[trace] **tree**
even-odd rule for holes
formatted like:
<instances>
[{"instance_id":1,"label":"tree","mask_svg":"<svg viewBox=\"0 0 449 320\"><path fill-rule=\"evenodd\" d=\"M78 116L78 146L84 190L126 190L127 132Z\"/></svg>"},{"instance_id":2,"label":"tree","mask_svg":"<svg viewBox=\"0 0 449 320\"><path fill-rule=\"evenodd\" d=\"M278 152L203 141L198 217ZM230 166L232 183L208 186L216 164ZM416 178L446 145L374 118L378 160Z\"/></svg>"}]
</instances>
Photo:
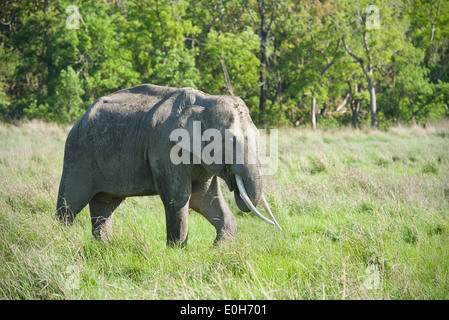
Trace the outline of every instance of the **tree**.
<instances>
[{"instance_id":1,"label":"tree","mask_svg":"<svg viewBox=\"0 0 449 320\"><path fill-rule=\"evenodd\" d=\"M38 104L37 101L33 101L24 111L29 118L44 118L51 121L65 123L75 122L85 111L82 95L84 94L78 74L77 74L70 65L67 70L63 70L57 78L58 85L55 89L53 95L48 100L48 102Z\"/></svg>"},{"instance_id":2,"label":"tree","mask_svg":"<svg viewBox=\"0 0 449 320\"><path fill-rule=\"evenodd\" d=\"M157 0L97 1L45 0L41 1L5 0L0 3L0 117L5 120L24 117L40 117L51 121L70 122L99 97L123 88L145 83L179 87L190 86L210 93L242 96L249 107L254 121L260 125L300 124L311 123L314 129L319 118L322 123L352 124L356 128L361 120L370 115L372 125L383 127L402 121L422 122L449 114L449 2L441 0L365 0L358 2L347 0L302 0L183 0L169 1ZM67 21L79 20L79 29L68 28ZM73 106L67 103L65 92L73 101Z\"/></svg>"},{"instance_id":3,"label":"tree","mask_svg":"<svg viewBox=\"0 0 449 320\"><path fill-rule=\"evenodd\" d=\"M316 129L318 113L317 100L325 105L328 98L329 79L326 75L330 69L341 56L340 49L341 39L335 37L335 27L331 20L323 17L333 13L333 3L330 1L324 4L316 4L307 10L303 10L301 17L304 28L301 32L301 41L297 48L298 54L304 62L299 70L298 76L301 80L299 89L310 96L311 104L311 109L310 116L312 129ZM319 10L320 14L316 13Z\"/></svg>"},{"instance_id":4,"label":"tree","mask_svg":"<svg viewBox=\"0 0 449 320\"><path fill-rule=\"evenodd\" d=\"M127 5L129 9L126 13L126 19L122 21L126 45L132 48L132 52L134 67L139 70L143 81L162 85L183 87L182 86L198 87L201 81L198 69L196 65L196 57L199 51L193 46L189 47L185 44L199 32L199 28L194 26L186 16L188 1L182 1L172 2L156 0L144 1L130 1Z\"/></svg>"},{"instance_id":5,"label":"tree","mask_svg":"<svg viewBox=\"0 0 449 320\"><path fill-rule=\"evenodd\" d=\"M386 1L381 2L378 7L372 5L366 1L362 1L359 6L354 7L347 3L344 14L340 16L337 22L342 30L342 39L345 50L359 65L363 72L370 98L371 126L378 126L377 112L376 89L376 75L377 71L389 63L396 50L400 49L404 42L406 24L397 19L401 9ZM379 13L381 7L381 14L379 20L376 20Z\"/></svg>"},{"instance_id":6,"label":"tree","mask_svg":"<svg viewBox=\"0 0 449 320\"><path fill-rule=\"evenodd\" d=\"M421 48L425 52L424 63L426 67L430 71L428 75L430 81L435 84L439 81L447 82L449 78L449 4L447 1L435 0L413 0L407 8L407 11L410 17L410 37L415 47Z\"/></svg>"},{"instance_id":7,"label":"tree","mask_svg":"<svg viewBox=\"0 0 449 320\"><path fill-rule=\"evenodd\" d=\"M245 1L245 7L251 18L253 25L253 29L259 37L260 41L259 46L260 50L259 57L260 62L259 81L260 90L259 103L259 110L261 117L258 121L265 122L264 118L270 86L268 80L268 75L270 66L271 42L273 35L273 30L275 26L275 21L278 16L278 10L280 5L280 1L270 0L258 0L254 1Z\"/></svg>"},{"instance_id":8,"label":"tree","mask_svg":"<svg viewBox=\"0 0 449 320\"><path fill-rule=\"evenodd\" d=\"M258 41L258 37L254 33L251 28L246 28L242 33L219 33L214 30L210 31L204 44L203 51L203 57L207 62L200 67L204 75L204 86L210 93L234 95L246 98L253 88L257 87L258 81L257 73L259 65L259 61L257 57Z\"/></svg>"}]
</instances>

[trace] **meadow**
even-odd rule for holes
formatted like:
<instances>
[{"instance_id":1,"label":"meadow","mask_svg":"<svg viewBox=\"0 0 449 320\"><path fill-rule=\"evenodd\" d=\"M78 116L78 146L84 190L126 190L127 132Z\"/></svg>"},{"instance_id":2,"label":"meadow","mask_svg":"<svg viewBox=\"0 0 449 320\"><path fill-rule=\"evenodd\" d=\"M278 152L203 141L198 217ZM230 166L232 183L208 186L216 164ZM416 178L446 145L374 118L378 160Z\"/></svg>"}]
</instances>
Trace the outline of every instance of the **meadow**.
<instances>
[{"instance_id":1,"label":"meadow","mask_svg":"<svg viewBox=\"0 0 449 320\"><path fill-rule=\"evenodd\" d=\"M276 174L265 177L265 194L283 231L264 223L251 214L239 212L230 193L225 190L225 195L238 221L238 236L232 244L216 248L212 247L216 231L203 217L192 211L189 217L189 241L186 249L166 247L164 208L158 196L129 198L115 211L112 241L104 242L92 240L89 212L87 207L79 214L73 226L63 226L53 218L63 159L64 142L70 128L33 120L16 125L0 124L0 299L449 299L449 122L429 124L425 128L416 126L392 128L387 132L372 129L354 130L348 128L311 131L306 129L283 128L279 130L279 165Z\"/></svg>"}]
</instances>

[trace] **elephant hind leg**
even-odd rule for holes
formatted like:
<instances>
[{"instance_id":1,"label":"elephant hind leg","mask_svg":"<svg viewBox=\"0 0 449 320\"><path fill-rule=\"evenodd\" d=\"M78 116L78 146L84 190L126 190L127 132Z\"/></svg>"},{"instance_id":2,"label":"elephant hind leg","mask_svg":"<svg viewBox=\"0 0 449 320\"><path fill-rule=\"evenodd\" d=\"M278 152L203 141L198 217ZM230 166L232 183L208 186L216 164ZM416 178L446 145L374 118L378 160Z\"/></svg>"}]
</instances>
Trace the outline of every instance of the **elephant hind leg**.
<instances>
[{"instance_id":1,"label":"elephant hind leg","mask_svg":"<svg viewBox=\"0 0 449 320\"><path fill-rule=\"evenodd\" d=\"M115 197L111 197L106 195L102 193L98 193L89 203L92 226L92 234L94 238L99 239L108 240L111 238L112 224L112 218L114 210L117 208L124 199L124 198Z\"/></svg>"},{"instance_id":2,"label":"elephant hind leg","mask_svg":"<svg viewBox=\"0 0 449 320\"><path fill-rule=\"evenodd\" d=\"M235 237L237 230L237 223L235 218L224 199L222 195L217 175L204 182L199 182L193 185L191 198L190 201L190 208L201 214L216 228L217 235L213 245L228 241L232 241Z\"/></svg>"}]
</instances>

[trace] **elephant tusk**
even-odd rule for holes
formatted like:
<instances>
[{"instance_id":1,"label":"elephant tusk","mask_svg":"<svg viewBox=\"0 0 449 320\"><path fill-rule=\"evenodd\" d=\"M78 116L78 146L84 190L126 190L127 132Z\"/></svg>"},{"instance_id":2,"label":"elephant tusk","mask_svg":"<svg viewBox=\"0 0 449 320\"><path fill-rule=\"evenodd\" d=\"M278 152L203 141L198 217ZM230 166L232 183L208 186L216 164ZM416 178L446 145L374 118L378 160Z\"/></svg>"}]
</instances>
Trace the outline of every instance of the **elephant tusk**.
<instances>
[{"instance_id":1,"label":"elephant tusk","mask_svg":"<svg viewBox=\"0 0 449 320\"><path fill-rule=\"evenodd\" d=\"M281 231L282 231L281 227L280 227L275 218L272 212L264 195L263 193L262 195L262 204L265 210L269 215L272 220L277 228Z\"/></svg>"},{"instance_id":2,"label":"elephant tusk","mask_svg":"<svg viewBox=\"0 0 449 320\"><path fill-rule=\"evenodd\" d=\"M243 183L243 179L237 173L235 176L236 178L237 186L240 192L240 194L245 203L252 212L259 218L263 221L269 224L276 226L276 224L272 221L268 219L259 212L252 203L248 196L245 188Z\"/></svg>"}]
</instances>

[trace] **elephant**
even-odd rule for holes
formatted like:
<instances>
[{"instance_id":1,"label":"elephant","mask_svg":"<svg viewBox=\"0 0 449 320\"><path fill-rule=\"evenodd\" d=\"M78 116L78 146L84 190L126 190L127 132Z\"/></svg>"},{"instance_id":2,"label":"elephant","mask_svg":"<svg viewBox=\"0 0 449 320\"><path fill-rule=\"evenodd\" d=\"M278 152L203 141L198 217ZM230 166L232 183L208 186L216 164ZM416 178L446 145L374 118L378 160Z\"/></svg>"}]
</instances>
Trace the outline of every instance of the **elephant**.
<instances>
[{"instance_id":1,"label":"elephant","mask_svg":"<svg viewBox=\"0 0 449 320\"><path fill-rule=\"evenodd\" d=\"M113 212L127 197L159 195L165 208L167 242L169 246L186 246L188 235L188 209L190 208L204 216L216 229L215 245L235 239L237 229L237 222L224 199L220 187L220 177L234 194L237 207L244 212L252 211L264 221L280 228L271 211L263 194L263 178L259 158L253 163L246 162L236 163L221 161L206 164L203 160L175 164L170 157L177 143L169 138L175 129L184 129L191 133L194 121L200 124L202 133L210 127L221 133L233 129L239 132L248 131L258 136L259 132L251 119L248 108L241 97L210 95L196 89L164 87L150 84L142 84L101 97L92 104L75 124L69 133L65 142L64 159L57 200L56 215L63 224L71 224L80 211L89 203L93 238L110 240ZM271 220L262 215L256 207L261 201ZM193 152L190 148L189 159L194 158ZM206 142L201 140L201 148L205 147ZM241 150L248 153L248 145ZM223 133L223 144L227 142ZM256 140L256 147L254 152L258 152Z\"/></svg>"}]
</instances>

